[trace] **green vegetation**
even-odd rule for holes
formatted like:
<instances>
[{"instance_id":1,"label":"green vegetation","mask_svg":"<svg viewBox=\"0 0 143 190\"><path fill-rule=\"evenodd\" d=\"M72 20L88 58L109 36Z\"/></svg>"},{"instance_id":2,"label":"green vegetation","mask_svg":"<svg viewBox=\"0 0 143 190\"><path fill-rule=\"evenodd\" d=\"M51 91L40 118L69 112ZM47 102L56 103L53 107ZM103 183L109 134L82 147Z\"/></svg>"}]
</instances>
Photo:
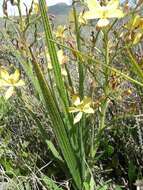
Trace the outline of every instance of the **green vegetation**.
<instances>
[{"instance_id":1,"label":"green vegetation","mask_svg":"<svg viewBox=\"0 0 143 190\"><path fill-rule=\"evenodd\" d=\"M136 180L142 180L143 176L143 133L142 124L143 120L142 116L143 108L143 74L142 70L143 60L143 48L142 44L143 34L143 17L141 12L143 7L142 1L138 1L135 6L130 7L127 2L120 6L118 0L103 1L90 0L84 1L75 1L70 8L66 7L67 13L67 23L64 25L57 25L57 20L49 13L45 0L39 0L39 4L33 1L30 8L27 9L27 15L22 17L20 0L15 2L11 1L12 5L17 7L19 12L19 16L15 18L9 17L7 13L7 2L4 2L3 10L6 16L2 19L3 25L0 34L0 152L0 189L17 190L30 190L34 189L53 190L118 190L127 189L134 190Z\"/></svg>"}]
</instances>

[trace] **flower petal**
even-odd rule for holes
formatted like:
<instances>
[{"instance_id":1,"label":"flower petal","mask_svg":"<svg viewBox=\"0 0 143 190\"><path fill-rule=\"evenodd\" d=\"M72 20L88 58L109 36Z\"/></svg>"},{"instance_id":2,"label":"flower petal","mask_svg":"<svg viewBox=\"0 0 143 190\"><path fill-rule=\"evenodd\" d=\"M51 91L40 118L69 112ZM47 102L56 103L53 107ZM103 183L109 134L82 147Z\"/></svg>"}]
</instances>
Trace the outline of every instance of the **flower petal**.
<instances>
[{"instance_id":1,"label":"flower petal","mask_svg":"<svg viewBox=\"0 0 143 190\"><path fill-rule=\"evenodd\" d=\"M74 124L78 123L81 119L83 114L84 113L80 112L75 116L74 120Z\"/></svg>"},{"instance_id":2,"label":"flower petal","mask_svg":"<svg viewBox=\"0 0 143 190\"><path fill-rule=\"evenodd\" d=\"M59 60L63 55L63 50L61 49L60 50L59 49L57 53Z\"/></svg>"},{"instance_id":3,"label":"flower petal","mask_svg":"<svg viewBox=\"0 0 143 190\"><path fill-rule=\"evenodd\" d=\"M83 112L84 110L84 113L90 114L94 114L94 109L90 107L85 107L87 108L84 108Z\"/></svg>"},{"instance_id":4,"label":"flower petal","mask_svg":"<svg viewBox=\"0 0 143 190\"><path fill-rule=\"evenodd\" d=\"M75 113L80 111L78 108L74 107L70 107L68 109L70 114L71 113Z\"/></svg>"},{"instance_id":5,"label":"flower petal","mask_svg":"<svg viewBox=\"0 0 143 190\"><path fill-rule=\"evenodd\" d=\"M67 72L65 68L63 66L61 69L61 72L63 76L67 76Z\"/></svg>"},{"instance_id":6,"label":"flower petal","mask_svg":"<svg viewBox=\"0 0 143 190\"><path fill-rule=\"evenodd\" d=\"M141 39L143 35L143 32L137 32L134 37L133 42L134 45L140 42Z\"/></svg>"},{"instance_id":7,"label":"flower petal","mask_svg":"<svg viewBox=\"0 0 143 190\"><path fill-rule=\"evenodd\" d=\"M73 95L72 98L73 104L76 106L80 105L81 101L80 103L80 99L79 96L75 95Z\"/></svg>"},{"instance_id":8,"label":"flower petal","mask_svg":"<svg viewBox=\"0 0 143 190\"><path fill-rule=\"evenodd\" d=\"M56 38L64 38L65 37L64 32L66 28L65 26L59 25L57 28L56 32L55 33Z\"/></svg>"},{"instance_id":9,"label":"flower petal","mask_svg":"<svg viewBox=\"0 0 143 190\"><path fill-rule=\"evenodd\" d=\"M92 11L86 11L83 16L84 19L86 20L90 20L95 19L102 18L103 14L104 13L100 10L94 10Z\"/></svg>"},{"instance_id":10,"label":"flower petal","mask_svg":"<svg viewBox=\"0 0 143 190\"><path fill-rule=\"evenodd\" d=\"M15 84L13 85L16 87L24 86L25 84L25 83L22 79L20 80Z\"/></svg>"},{"instance_id":11,"label":"flower petal","mask_svg":"<svg viewBox=\"0 0 143 190\"><path fill-rule=\"evenodd\" d=\"M89 106L92 102L92 99L89 97L85 96L83 100L83 104L86 105L88 104Z\"/></svg>"},{"instance_id":12,"label":"flower petal","mask_svg":"<svg viewBox=\"0 0 143 190\"><path fill-rule=\"evenodd\" d=\"M38 14L40 10L39 5L38 3L34 2L34 8L33 12L34 14Z\"/></svg>"},{"instance_id":13,"label":"flower petal","mask_svg":"<svg viewBox=\"0 0 143 190\"><path fill-rule=\"evenodd\" d=\"M87 1L87 5L90 11L91 10L100 9L101 8L100 3L96 0L87 0L86 3Z\"/></svg>"},{"instance_id":14,"label":"flower petal","mask_svg":"<svg viewBox=\"0 0 143 190\"><path fill-rule=\"evenodd\" d=\"M5 80L8 80L9 78L9 73L4 69L0 69L0 77Z\"/></svg>"},{"instance_id":15,"label":"flower petal","mask_svg":"<svg viewBox=\"0 0 143 190\"><path fill-rule=\"evenodd\" d=\"M120 9L110 9L107 13L107 18L120 18L124 17L124 14L122 10Z\"/></svg>"},{"instance_id":16,"label":"flower petal","mask_svg":"<svg viewBox=\"0 0 143 190\"><path fill-rule=\"evenodd\" d=\"M125 15L124 14L122 10L119 6L119 0L110 0L106 5L102 6L100 4L97 0L87 0L87 4L89 9L89 11L86 11L84 14L84 19L88 20L89 19L99 19L97 18L101 19L116 18L121 18ZM106 19L106 23L104 19L104 26L106 26L110 23L107 24L107 20ZM102 28L103 26L103 22L101 26Z\"/></svg>"},{"instance_id":17,"label":"flower petal","mask_svg":"<svg viewBox=\"0 0 143 190\"><path fill-rule=\"evenodd\" d=\"M48 62L48 69L51 70L53 69L53 67L51 63L52 62Z\"/></svg>"},{"instance_id":18,"label":"flower petal","mask_svg":"<svg viewBox=\"0 0 143 190\"><path fill-rule=\"evenodd\" d=\"M17 83L20 77L20 73L18 69L16 69L14 73L9 76L9 79L13 81L15 82L13 83Z\"/></svg>"},{"instance_id":19,"label":"flower petal","mask_svg":"<svg viewBox=\"0 0 143 190\"><path fill-rule=\"evenodd\" d=\"M10 84L6 81L2 79L0 79L0 87L8 87L12 85Z\"/></svg>"},{"instance_id":20,"label":"flower petal","mask_svg":"<svg viewBox=\"0 0 143 190\"><path fill-rule=\"evenodd\" d=\"M101 19L97 22L97 26L100 28L101 28L105 27L109 25L109 20L107 19Z\"/></svg>"},{"instance_id":21,"label":"flower petal","mask_svg":"<svg viewBox=\"0 0 143 190\"><path fill-rule=\"evenodd\" d=\"M108 7L115 10L116 9L119 7L119 0L110 0L107 5L107 7Z\"/></svg>"},{"instance_id":22,"label":"flower petal","mask_svg":"<svg viewBox=\"0 0 143 190\"><path fill-rule=\"evenodd\" d=\"M68 57L65 55L64 54L63 50L60 50L57 52L58 58L60 65L62 65L68 62Z\"/></svg>"},{"instance_id":23,"label":"flower petal","mask_svg":"<svg viewBox=\"0 0 143 190\"><path fill-rule=\"evenodd\" d=\"M13 94L14 92L14 87L9 87L11 88L8 88L7 92L6 90L5 96L4 96L7 101Z\"/></svg>"}]
</instances>

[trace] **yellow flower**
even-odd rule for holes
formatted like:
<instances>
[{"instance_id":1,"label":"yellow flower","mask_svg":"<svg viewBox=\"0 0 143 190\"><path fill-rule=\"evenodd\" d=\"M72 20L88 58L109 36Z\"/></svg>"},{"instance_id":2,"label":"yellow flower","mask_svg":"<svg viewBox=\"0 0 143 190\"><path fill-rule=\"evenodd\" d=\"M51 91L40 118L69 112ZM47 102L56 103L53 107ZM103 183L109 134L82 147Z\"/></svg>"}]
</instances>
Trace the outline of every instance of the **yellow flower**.
<instances>
[{"instance_id":1,"label":"yellow flower","mask_svg":"<svg viewBox=\"0 0 143 190\"><path fill-rule=\"evenodd\" d=\"M89 11L86 11L84 15L84 18L88 20L89 19L99 19L98 23L97 21L97 26L100 27L106 27L109 23L109 18L121 18L125 15L124 14L123 12L119 6L119 0L111 0L105 5L103 5L101 6L100 2L96 1L98 0L87 0L87 5L89 9Z\"/></svg>"},{"instance_id":2,"label":"yellow flower","mask_svg":"<svg viewBox=\"0 0 143 190\"><path fill-rule=\"evenodd\" d=\"M61 72L63 76L67 76L67 72L64 65L68 62L68 57L65 55L64 54L63 50L58 50L57 54L59 62L61 66ZM53 69L49 54L49 53L46 54L48 63L48 69L51 70Z\"/></svg>"},{"instance_id":3,"label":"yellow flower","mask_svg":"<svg viewBox=\"0 0 143 190\"><path fill-rule=\"evenodd\" d=\"M35 2L34 3L34 13L37 14L38 14L40 9L39 8L39 4Z\"/></svg>"},{"instance_id":4,"label":"yellow flower","mask_svg":"<svg viewBox=\"0 0 143 190\"><path fill-rule=\"evenodd\" d=\"M132 17L129 21L127 25L125 25L125 28L130 30L134 30L139 28L142 29L143 29L143 17L140 17L140 15L136 15Z\"/></svg>"},{"instance_id":5,"label":"yellow flower","mask_svg":"<svg viewBox=\"0 0 143 190\"><path fill-rule=\"evenodd\" d=\"M84 14L84 12L82 12L77 15L78 16L78 20L81 25L83 25L87 24L87 19L85 19ZM69 22L74 23L75 18L74 17L74 13L72 9L69 14L69 19L68 17L69 21Z\"/></svg>"},{"instance_id":6,"label":"yellow flower","mask_svg":"<svg viewBox=\"0 0 143 190\"><path fill-rule=\"evenodd\" d=\"M66 27L61 25L60 24L57 28L56 32L55 33L56 38L59 38L64 39L65 38L65 34L64 33L66 29Z\"/></svg>"},{"instance_id":7,"label":"yellow flower","mask_svg":"<svg viewBox=\"0 0 143 190\"><path fill-rule=\"evenodd\" d=\"M135 15L125 26L125 28L129 30L129 34L127 33L129 40L131 40L133 44L134 45L135 45L140 42L140 41L143 36L143 17L140 17L140 15Z\"/></svg>"},{"instance_id":8,"label":"yellow flower","mask_svg":"<svg viewBox=\"0 0 143 190\"><path fill-rule=\"evenodd\" d=\"M69 107L69 112L72 113L77 113L77 114L74 119L74 124L78 123L81 119L83 115L83 113L89 114L93 114L94 112L93 108L91 107L92 101L90 97L86 97L86 95L82 101L81 101L79 97L80 96L74 95L72 98L74 107L73 105L73 107Z\"/></svg>"},{"instance_id":9,"label":"yellow flower","mask_svg":"<svg viewBox=\"0 0 143 190\"><path fill-rule=\"evenodd\" d=\"M133 45L135 45L140 42L143 36L143 31L141 32L139 32L135 33L133 41Z\"/></svg>"},{"instance_id":10,"label":"yellow flower","mask_svg":"<svg viewBox=\"0 0 143 190\"><path fill-rule=\"evenodd\" d=\"M71 11L70 11L68 16L68 20L70 23L74 23L74 13L72 8Z\"/></svg>"},{"instance_id":11,"label":"yellow flower","mask_svg":"<svg viewBox=\"0 0 143 190\"><path fill-rule=\"evenodd\" d=\"M18 69L17 68L13 74L9 74L5 69L0 69L0 88L6 88L7 90L4 97L5 97L6 100L10 98L13 95L15 87L20 87L25 85L24 81L20 79L20 73Z\"/></svg>"},{"instance_id":12,"label":"yellow flower","mask_svg":"<svg viewBox=\"0 0 143 190\"><path fill-rule=\"evenodd\" d=\"M78 20L81 25L86 25L87 23L87 21L84 17L84 13L80 13L78 17Z\"/></svg>"},{"instance_id":13,"label":"yellow flower","mask_svg":"<svg viewBox=\"0 0 143 190\"><path fill-rule=\"evenodd\" d=\"M34 0L33 5L33 12L32 10L33 14L37 14L36 15L40 13L40 7L38 1L39 0ZM48 6L46 6L46 7L48 11Z\"/></svg>"}]
</instances>

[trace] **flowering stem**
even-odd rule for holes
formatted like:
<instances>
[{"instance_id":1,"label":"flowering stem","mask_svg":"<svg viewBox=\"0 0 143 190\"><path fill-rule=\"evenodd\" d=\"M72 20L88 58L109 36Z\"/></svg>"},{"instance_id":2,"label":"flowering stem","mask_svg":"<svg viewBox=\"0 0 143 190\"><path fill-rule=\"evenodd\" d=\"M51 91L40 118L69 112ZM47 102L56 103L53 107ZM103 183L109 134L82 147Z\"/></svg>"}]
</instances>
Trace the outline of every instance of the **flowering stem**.
<instances>
[{"instance_id":1,"label":"flowering stem","mask_svg":"<svg viewBox=\"0 0 143 190\"><path fill-rule=\"evenodd\" d=\"M99 139L100 137L100 136L102 132L105 127L105 123L106 113L110 100L108 99L109 89L109 78L110 72L109 68L107 66L105 69L105 77L104 90L105 99L103 101L101 105L100 121L99 128ZM106 31L104 31L104 39L105 55L105 64L108 66L109 66L110 62L109 55L108 37L108 32Z\"/></svg>"},{"instance_id":2,"label":"flowering stem","mask_svg":"<svg viewBox=\"0 0 143 190\"><path fill-rule=\"evenodd\" d=\"M106 125L105 127L106 112L110 101L107 97L106 100L104 100L101 107L100 119L99 123L100 121L99 126L98 133L96 139L96 141L93 152L92 153L92 157L93 159L96 154L98 149L98 148L100 144L100 140L104 129L105 129Z\"/></svg>"},{"instance_id":3,"label":"flowering stem","mask_svg":"<svg viewBox=\"0 0 143 190\"><path fill-rule=\"evenodd\" d=\"M143 74L142 70L139 65L137 61L136 60L135 56L133 54L131 49L127 48L126 49L127 53L129 57L131 65L134 71L140 79L141 82L143 82Z\"/></svg>"},{"instance_id":4,"label":"flowering stem","mask_svg":"<svg viewBox=\"0 0 143 190\"><path fill-rule=\"evenodd\" d=\"M21 9L20 5L20 1L19 0L17 6L20 20L20 31L23 32L23 21Z\"/></svg>"},{"instance_id":5,"label":"flowering stem","mask_svg":"<svg viewBox=\"0 0 143 190\"><path fill-rule=\"evenodd\" d=\"M79 79L79 91L80 97L82 100L83 96L84 86L83 87L84 79L84 72L83 65L80 58L78 58L78 63ZM78 19L75 6L73 2L73 11L75 26L76 35L77 47L78 51L81 51L81 47L80 36L80 31L78 21Z\"/></svg>"},{"instance_id":6,"label":"flowering stem","mask_svg":"<svg viewBox=\"0 0 143 190\"><path fill-rule=\"evenodd\" d=\"M99 131L103 129L105 124L105 120L106 112L108 105L108 101L109 101L107 97L108 97L109 86L108 83L109 81L108 80L110 72L109 68L107 67L105 69L105 83L103 89L104 87L104 91L106 99L102 101L104 102L102 103L101 107L101 111L100 124ZM108 38L108 31L104 31L104 39L105 55L105 64L108 66L109 66L110 62L109 57L109 53Z\"/></svg>"},{"instance_id":7,"label":"flowering stem","mask_svg":"<svg viewBox=\"0 0 143 190\"><path fill-rule=\"evenodd\" d=\"M81 176L83 182L85 179L85 151L84 147L83 134L83 128L85 125L85 117L83 114L83 117L81 121L80 120L79 129L79 139L80 151L80 155L81 169Z\"/></svg>"},{"instance_id":8,"label":"flowering stem","mask_svg":"<svg viewBox=\"0 0 143 190\"><path fill-rule=\"evenodd\" d=\"M104 34L104 39L105 53L105 64L108 66L109 66L110 61L109 58L109 52L108 37L108 32L105 31ZM109 70L110 72L109 68L107 66L105 69L105 85L104 90L105 90L105 95L109 94L106 92L106 91L108 88L108 84Z\"/></svg>"},{"instance_id":9,"label":"flowering stem","mask_svg":"<svg viewBox=\"0 0 143 190\"><path fill-rule=\"evenodd\" d=\"M85 122L84 119L85 121L84 115L79 124L78 132L79 134L79 139L80 155L81 171L81 175L82 181L84 181L85 175L85 154L83 138L83 131L85 126ZM81 58L79 57L77 58L78 62L78 66L79 78L79 94L81 99L83 99L84 95L84 70ZM79 50L81 53L81 46L80 35L80 31L78 22L78 18L75 6L75 3L73 3L73 11L75 27L76 39L78 52Z\"/></svg>"},{"instance_id":10,"label":"flowering stem","mask_svg":"<svg viewBox=\"0 0 143 190\"><path fill-rule=\"evenodd\" d=\"M108 107L109 101L109 100L107 97L106 100L104 100L103 104L102 102L101 110L100 123L99 132L100 132L104 129L105 125L106 112Z\"/></svg>"}]
</instances>

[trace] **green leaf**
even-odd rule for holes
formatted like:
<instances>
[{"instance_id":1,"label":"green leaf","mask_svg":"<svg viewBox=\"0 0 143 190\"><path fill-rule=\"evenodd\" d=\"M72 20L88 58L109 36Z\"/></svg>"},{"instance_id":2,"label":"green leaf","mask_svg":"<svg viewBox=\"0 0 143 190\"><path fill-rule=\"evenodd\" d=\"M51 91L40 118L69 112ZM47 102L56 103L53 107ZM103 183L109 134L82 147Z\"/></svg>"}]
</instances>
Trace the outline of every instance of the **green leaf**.
<instances>
[{"instance_id":1,"label":"green leaf","mask_svg":"<svg viewBox=\"0 0 143 190\"><path fill-rule=\"evenodd\" d=\"M136 179L137 175L136 171L136 167L132 161L130 161L128 165L128 173L129 181L132 182Z\"/></svg>"},{"instance_id":2,"label":"green leaf","mask_svg":"<svg viewBox=\"0 0 143 190\"><path fill-rule=\"evenodd\" d=\"M61 114L58 103L55 99L52 93L49 85L45 79L40 67L37 62L33 57L33 67L37 77L40 87L45 104L45 106L48 111L53 125L53 129L55 134L62 153L71 174L76 185L77 189L82 189L81 182L80 170L80 166L78 164L76 154L74 151L69 138L68 136L67 129L71 127L69 127L70 123L70 119L67 114L68 110L68 103L67 96L64 84L61 73L61 71L58 59L55 44L49 39L53 39L52 34L51 28L48 16L47 17L46 1L44 0L39 0L40 9L45 32L46 40L46 44L48 47L49 53L51 60L52 65L54 70L54 74L56 82L57 89L59 92L60 98L62 99L64 111L64 118ZM64 122L65 117L66 118L66 122Z\"/></svg>"},{"instance_id":3,"label":"green leaf","mask_svg":"<svg viewBox=\"0 0 143 190\"><path fill-rule=\"evenodd\" d=\"M61 69L58 58L57 53L56 47L54 42L50 40L53 40L52 32L50 23L49 18L47 14L47 10L46 1L44 0L39 0L39 2L41 13L43 23L45 32L46 41L45 41L48 48L50 57L54 72L55 80L57 88L59 92L60 97L61 97L64 104L64 105L68 106L68 102L66 90L63 79L61 72Z\"/></svg>"},{"instance_id":4,"label":"green leaf","mask_svg":"<svg viewBox=\"0 0 143 190\"><path fill-rule=\"evenodd\" d=\"M40 67L34 58L33 59L33 68L37 77L40 87L42 95L44 100L45 106L47 110L48 111L52 122L52 126L62 153L66 162L70 172L78 189L81 189L81 184L80 169L78 165L77 159L73 149L71 145L71 143L68 137L67 130L67 126L69 123L68 121L65 125L63 117L60 112L59 109L58 104L55 99L50 89L50 87L45 78Z\"/></svg>"},{"instance_id":5,"label":"green leaf","mask_svg":"<svg viewBox=\"0 0 143 190\"><path fill-rule=\"evenodd\" d=\"M132 71L136 73L134 74L138 74L137 75L143 84L143 74L142 70L139 65L137 61L136 60L136 59L133 54L131 50L129 49L127 49L127 52L130 59L130 64L131 64L133 68Z\"/></svg>"},{"instance_id":6,"label":"green leaf","mask_svg":"<svg viewBox=\"0 0 143 190\"><path fill-rule=\"evenodd\" d=\"M108 156L111 156L114 152L114 147L110 145L108 145L107 148L107 150L106 150L108 154Z\"/></svg>"},{"instance_id":7,"label":"green leaf","mask_svg":"<svg viewBox=\"0 0 143 190\"><path fill-rule=\"evenodd\" d=\"M108 190L108 185L107 184L101 187L97 189L99 190Z\"/></svg>"},{"instance_id":8,"label":"green leaf","mask_svg":"<svg viewBox=\"0 0 143 190\"><path fill-rule=\"evenodd\" d=\"M51 151L56 159L62 162L63 162L63 160L59 153L56 149L53 143L49 140L48 141L48 136L46 131L44 127L43 127L41 123L34 113L33 111L28 109L30 114L36 123L39 130L45 143L46 143L48 147Z\"/></svg>"},{"instance_id":9,"label":"green leaf","mask_svg":"<svg viewBox=\"0 0 143 190\"><path fill-rule=\"evenodd\" d=\"M53 180L48 177L44 175L42 177L42 181L43 181L45 186L50 190L64 190L62 188L57 186L57 185Z\"/></svg>"},{"instance_id":10,"label":"green leaf","mask_svg":"<svg viewBox=\"0 0 143 190\"><path fill-rule=\"evenodd\" d=\"M121 187L117 185L115 188L115 190L122 190L122 188Z\"/></svg>"},{"instance_id":11,"label":"green leaf","mask_svg":"<svg viewBox=\"0 0 143 190\"><path fill-rule=\"evenodd\" d=\"M90 188L90 187L89 183L85 182L83 184L85 190L89 190Z\"/></svg>"},{"instance_id":12,"label":"green leaf","mask_svg":"<svg viewBox=\"0 0 143 190\"><path fill-rule=\"evenodd\" d=\"M93 176L91 176L90 183L90 190L94 190L95 186L95 182Z\"/></svg>"},{"instance_id":13,"label":"green leaf","mask_svg":"<svg viewBox=\"0 0 143 190\"><path fill-rule=\"evenodd\" d=\"M62 162L64 162L58 151L56 149L54 145L51 141L47 140L46 141L46 142L49 148L53 154L55 158L61 161Z\"/></svg>"}]
</instances>

